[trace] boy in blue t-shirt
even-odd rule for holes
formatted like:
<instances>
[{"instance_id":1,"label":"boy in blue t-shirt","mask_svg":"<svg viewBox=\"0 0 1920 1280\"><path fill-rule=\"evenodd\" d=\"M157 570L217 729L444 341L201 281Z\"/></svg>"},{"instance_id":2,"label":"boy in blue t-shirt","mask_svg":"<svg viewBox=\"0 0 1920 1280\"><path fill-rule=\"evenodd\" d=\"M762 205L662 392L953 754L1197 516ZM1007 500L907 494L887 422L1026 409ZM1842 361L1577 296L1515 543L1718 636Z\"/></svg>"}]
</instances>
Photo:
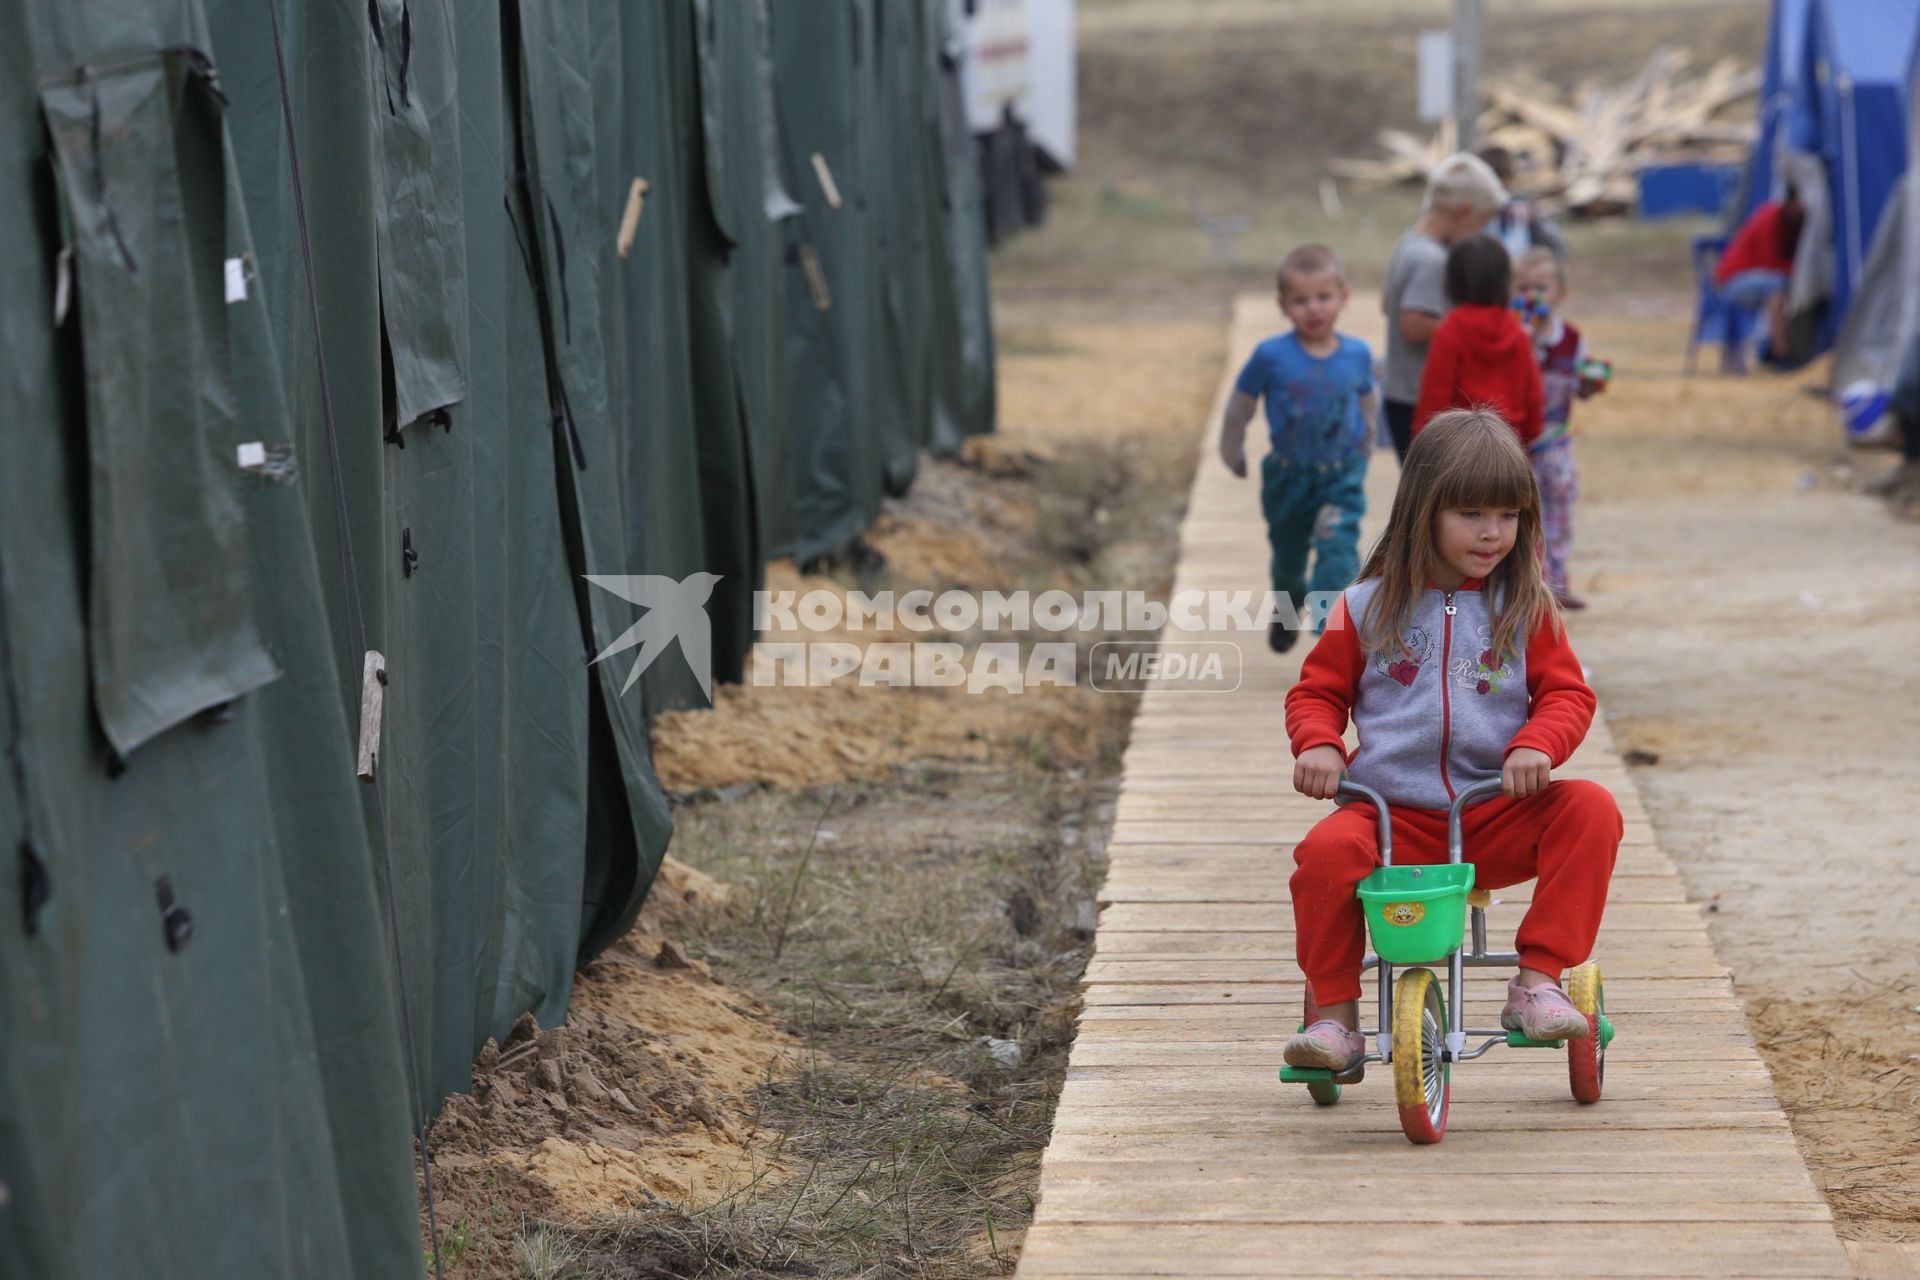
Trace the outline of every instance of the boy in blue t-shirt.
<instances>
[{"instance_id":1,"label":"boy in blue t-shirt","mask_svg":"<svg viewBox=\"0 0 1920 1280\"><path fill-rule=\"evenodd\" d=\"M1358 529L1365 508L1364 485L1374 407L1373 361L1368 344L1336 332L1334 325L1350 296L1339 260L1329 248L1312 243L1292 250L1278 271L1278 307L1295 328L1261 343L1240 373L1225 412L1219 444L1221 458L1237 477L1247 475L1244 432L1264 398L1272 448L1263 461L1261 500L1269 531L1273 588L1300 606L1304 591L1337 592L1349 585L1359 570ZM1271 648L1280 653L1292 648L1298 632L1277 621L1268 632ZM1306 572L1309 548L1315 557L1310 581Z\"/></svg>"}]
</instances>

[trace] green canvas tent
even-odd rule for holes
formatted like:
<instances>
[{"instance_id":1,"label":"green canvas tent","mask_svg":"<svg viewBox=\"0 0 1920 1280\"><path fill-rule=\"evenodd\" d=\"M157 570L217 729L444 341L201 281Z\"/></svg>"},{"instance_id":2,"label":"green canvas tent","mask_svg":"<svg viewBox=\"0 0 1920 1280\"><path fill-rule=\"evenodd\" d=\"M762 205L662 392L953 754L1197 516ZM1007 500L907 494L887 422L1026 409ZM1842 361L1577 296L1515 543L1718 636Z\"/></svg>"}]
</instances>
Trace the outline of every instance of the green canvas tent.
<instances>
[{"instance_id":1,"label":"green canvas tent","mask_svg":"<svg viewBox=\"0 0 1920 1280\"><path fill-rule=\"evenodd\" d=\"M953 53L942 4L471 0L162 0L132 9L95 0L0 0L0 280L0 748L0 846L17 899L0 921L0 1273L10 1277L413 1276L420 1270L409 1134L520 1014L563 1018L576 965L629 928L666 848L671 817L648 754L648 718L705 701L694 667L738 680L753 638L752 596L771 554L829 555L861 534L928 444L947 451L992 423L992 377L978 211L949 89ZM640 674L624 639L646 610L587 575L687 577L715 574L701 663L672 648ZM367 651L385 657L375 785L355 777Z\"/></svg>"}]
</instances>

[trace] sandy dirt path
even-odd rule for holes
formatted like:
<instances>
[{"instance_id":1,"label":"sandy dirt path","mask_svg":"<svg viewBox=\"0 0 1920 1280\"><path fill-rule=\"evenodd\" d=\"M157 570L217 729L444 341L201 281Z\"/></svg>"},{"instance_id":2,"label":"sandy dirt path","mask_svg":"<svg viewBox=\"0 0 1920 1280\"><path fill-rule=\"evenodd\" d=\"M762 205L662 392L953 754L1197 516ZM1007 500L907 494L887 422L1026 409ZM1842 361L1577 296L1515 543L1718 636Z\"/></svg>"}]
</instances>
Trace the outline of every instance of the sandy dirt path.
<instances>
[{"instance_id":1,"label":"sandy dirt path","mask_svg":"<svg viewBox=\"0 0 1920 1280\"><path fill-rule=\"evenodd\" d=\"M1890 466L1889 454L1840 459L1828 410L1803 388L1814 379L1680 377L1681 321L1599 317L1589 328L1597 345L1625 356L1614 393L1584 408L1581 459L1586 493L1578 508L1574 583L1593 606L1574 621L1574 638L1630 762L1656 829L1696 899L1707 902L1716 950L1731 969L1809 1165L1831 1203L1863 1276L1920 1276L1920 1004L1920 665L1920 526L1891 519L1883 503L1848 490L1846 472Z\"/></svg>"}]
</instances>

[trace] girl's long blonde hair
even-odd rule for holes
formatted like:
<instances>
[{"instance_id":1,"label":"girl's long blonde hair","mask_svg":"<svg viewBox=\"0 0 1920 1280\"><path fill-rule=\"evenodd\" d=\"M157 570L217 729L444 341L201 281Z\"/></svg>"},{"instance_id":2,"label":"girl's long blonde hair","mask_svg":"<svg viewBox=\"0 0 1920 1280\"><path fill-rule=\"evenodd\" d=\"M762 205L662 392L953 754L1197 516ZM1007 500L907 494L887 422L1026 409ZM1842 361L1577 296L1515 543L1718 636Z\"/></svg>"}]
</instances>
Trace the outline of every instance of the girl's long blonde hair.
<instances>
[{"instance_id":1,"label":"girl's long blonde hair","mask_svg":"<svg viewBox=\"0 0 1920 1280\"><path fill-rule=\"evenodd\" d=\"M1514 546L1485 582L1492 630L1492 649L1501 661L1519 654L1537 626L1551 618L1558 633L1561 617L1540 566L1541 520L1538 487L1525 451L1512 427L1490 409L1467 409L1439 413L1421 429L1407 455L1385 530L1373 547L1359 578L1382 580L1359 620L1360 640L1367 653L1402 650L1419 597L1440 561L1435 532L1439 512L1452 509L1516 509L1520 513Z\"/></svg>"}]
</instances>

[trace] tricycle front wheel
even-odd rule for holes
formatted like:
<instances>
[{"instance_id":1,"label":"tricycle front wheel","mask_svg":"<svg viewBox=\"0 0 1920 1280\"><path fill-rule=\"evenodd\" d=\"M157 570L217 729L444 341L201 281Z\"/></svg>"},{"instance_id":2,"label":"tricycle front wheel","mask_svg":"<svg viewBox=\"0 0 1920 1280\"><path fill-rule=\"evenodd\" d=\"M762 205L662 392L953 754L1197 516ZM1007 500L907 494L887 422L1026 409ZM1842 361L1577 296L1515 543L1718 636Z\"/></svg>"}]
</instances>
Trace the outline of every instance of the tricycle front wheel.
<instances>
[{"instance_id":1,"label":"tricycle front wheel","mask_svg":"<svg viewBox=\"0 0 1920 1280\"><path fill-rule=\"evenodd\" d=\"M1393 1010L1392 1049L1396 1100L1401 1126L1408 1139L1417 1144L1438 1143L1445 1134L1450 1100L1450 1066L1444 1058L1449 1020L1440 986L1431 970L1416 967L1406 970L1396 981Z\"/></svg>"}]
</instances>

